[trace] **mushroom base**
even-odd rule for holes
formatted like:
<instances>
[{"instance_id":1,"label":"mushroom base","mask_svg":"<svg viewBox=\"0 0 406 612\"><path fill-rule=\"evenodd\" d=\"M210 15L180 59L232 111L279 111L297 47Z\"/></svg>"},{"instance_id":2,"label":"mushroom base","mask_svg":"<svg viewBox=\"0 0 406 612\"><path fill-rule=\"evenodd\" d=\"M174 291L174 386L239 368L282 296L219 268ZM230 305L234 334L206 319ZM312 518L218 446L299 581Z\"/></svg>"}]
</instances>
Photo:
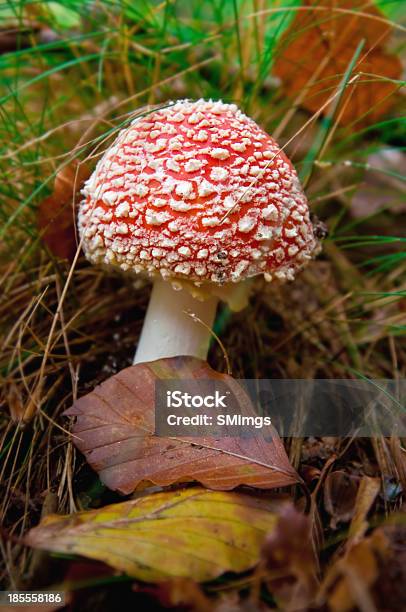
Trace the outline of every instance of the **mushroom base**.
<instances>
[{"instance_id":1,"label":"mushroom base","mask_svg":"<svg viewBox=\"0 0 406 612\"><path fill-rule=\"evenodd\" d=\"M206 359L210 341L211 331L218 303L218 298L214 297L201 301L195 298L185 289L175 290L170 283L157 278L154 282L150 300L139 342L134 359L134 364L182 355L192 356L202 359Z\"/></svg>"}]
</instances>

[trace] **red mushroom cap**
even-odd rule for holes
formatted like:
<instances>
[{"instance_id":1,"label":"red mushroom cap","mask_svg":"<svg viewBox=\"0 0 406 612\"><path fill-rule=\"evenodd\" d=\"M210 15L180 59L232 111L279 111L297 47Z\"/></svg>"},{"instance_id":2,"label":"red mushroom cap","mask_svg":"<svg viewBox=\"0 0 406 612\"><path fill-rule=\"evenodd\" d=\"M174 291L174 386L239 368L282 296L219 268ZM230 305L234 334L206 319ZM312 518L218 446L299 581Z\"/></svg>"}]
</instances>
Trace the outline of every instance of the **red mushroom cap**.
<instances>
[{"instance_id":1,"label":"red mushroom cap","mask_svg":"<svg viewBox=\"0 0 406 612\"><path fill-rule=\"evenodd\" d=\"M86 256L92 261L152 275L159 273L167 280L182 279L198 284L234 282L263 273L266 278L293 279L295 271L311 259L318 246L309 217L308 204L293 166L274 140L233 104L226 104L219 101L187 101L181 101L136 120L120 133L114 144L109 148L86 184L79 214L79 227Z\"/></svg>"}]
</instances>

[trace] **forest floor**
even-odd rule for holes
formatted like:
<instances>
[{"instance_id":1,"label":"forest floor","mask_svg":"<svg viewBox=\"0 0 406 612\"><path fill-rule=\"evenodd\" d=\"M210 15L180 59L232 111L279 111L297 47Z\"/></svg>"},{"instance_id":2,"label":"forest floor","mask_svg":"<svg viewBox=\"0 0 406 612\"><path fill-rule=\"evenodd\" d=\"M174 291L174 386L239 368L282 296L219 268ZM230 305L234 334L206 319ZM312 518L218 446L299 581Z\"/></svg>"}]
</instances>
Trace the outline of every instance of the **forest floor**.
<instances>
[{"instance_id":1,"label":"forest floor","mask_svg":"<svg viewBox=\"0 0 406 612\"><path fill-rule=\"evenodd\" d=\"M269 544L255 573L229 574L202 585L189 581L158 587L111 570L101 563L31 551L22 538L46 513L68 514L123 501L123 496L108 490L73 445L70 420L62 412L104 380L131 365L149 298L149 282L140 278L132 281L90 265L78 250L74 221L80 186L119 129L130 122L138 108L177 99L202 97L234 102L278 140L297 168L313 213L329 227L321 255L288 285L257 281L247 309L234 314L223 304L214 328L222 343L212 343L208 360L214 369L225 373L224 346L234 379L404 379L406 367L405 324L406 303L404 103L401 63L405 49L404 2L285 2L257 0L166 2L82 2L67 0L49 3L4 2L0 7L0 216L0 406L0 501L2 521L0 575L4 588L21 589L68 583L72 610L115 609L118 602L159 609L165 605L181 609L297 609L298 596L303 609L362 610L405 610L405 516L402 510L406 480L405 442L397 436L365 438L315 437L283 439L288 457L308 488L307 502L298 486L283 490L307 514L316 558L297 545L304 529L297 515L292 515L290 538L280 524L278 535L285 559L278 579L270 569L275 549ZM315 582L307 575L306 563L314 563Z\"/></svg>"}]
</instances>

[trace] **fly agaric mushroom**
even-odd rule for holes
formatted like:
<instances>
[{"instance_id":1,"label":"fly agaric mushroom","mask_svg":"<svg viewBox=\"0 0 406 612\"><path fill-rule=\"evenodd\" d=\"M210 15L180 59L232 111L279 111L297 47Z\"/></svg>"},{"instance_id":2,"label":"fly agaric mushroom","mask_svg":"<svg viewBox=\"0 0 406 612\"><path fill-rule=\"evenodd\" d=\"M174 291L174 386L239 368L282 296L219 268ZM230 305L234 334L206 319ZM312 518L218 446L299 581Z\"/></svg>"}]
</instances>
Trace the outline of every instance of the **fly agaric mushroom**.
<instances>
[{"instance_id":1,"label":"fly agaric mushroom","mask_svg":"<svg viewBox=\"0 0 406 612\"><path fill-rule=\"evenodd\" d=\"M86 184L79 214L79 228L85 254L89 260L152 277L154 285L134 363L179 355L189 355L205 359L219 295L235 283L262 274L266 279L293 280L296 271L308 262L319 248L309 216L308 204L292 164L274 140L234 105L219 101L183 100L137 119L124 129L99 162L93 174ZM202 324L197 323L187 312L198 318Z\"/></svg>"}]
</instances>

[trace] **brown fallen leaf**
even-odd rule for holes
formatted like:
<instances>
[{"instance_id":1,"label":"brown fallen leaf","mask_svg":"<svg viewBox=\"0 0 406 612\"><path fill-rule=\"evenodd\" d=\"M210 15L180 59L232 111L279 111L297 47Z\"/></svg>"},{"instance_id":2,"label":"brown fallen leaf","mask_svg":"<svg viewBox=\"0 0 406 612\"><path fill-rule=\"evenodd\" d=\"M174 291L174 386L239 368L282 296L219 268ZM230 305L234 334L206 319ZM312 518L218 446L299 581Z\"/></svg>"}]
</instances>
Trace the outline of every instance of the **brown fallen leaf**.
<instances>
[{"instance_id":1,"label":"brown fallen leaf","mask_svg":"<svg viewBox=\"0 0 406 612\"><path fill-rule=\"evenodd\" d=\"M164 608L193 610L195 612L213 612L214 602L204 592L200 585L196 582L188 578L175 578L168 581L152 585L134 584L133 591L144 593L153 597Z\"/></svg>"},{"instance_id":2,"label":"brown fallen leaf","mask_svg":"<svg viewBox=\"0 0 406 612\"><path fill-rule=\"evenodd\" d=\"M377 610L391 612L396 612L399 610L406 610L406 591L405 587L406 581L406 528L404 514L392 515L393 525L388 525L383 527L383 531L389 542L390 548L390 557L386 557L380 567L380 573L378 579L375 583L373 590L374 599L376 603Z\"/></svg>"},{"instance_id":3,"label":"brown fallen leaf","mask_svg":"<svg viewBox=\"0 0 406 612\"><path fill-rule=\"evenodd\" d=\"M349 531L349 535L346 545L349 548L361 540L369 527L367 516L376 498L381 487L381 483L379 478L373 478L364 475L360 483L357 493L353 515Z\"/></svg>"},{"instance_id":4,"label":"brown fallen leaf","mask_svg":"<svg viewBox=\"0 0 406 612\"><path fill-rule=\"evenodd\" d=\"M220 587L219 591L214 598L212 592L209 597L204 591L202 585L190 579L184 578L177 578L157 584L144 585L137 583L133 586L133 590L152 596L163 608L168 609L181 610L195 612L264 612L272 609L260 599L261 594L257 589L251 588L249 593L235 589L227 589L223 593Z\"/></svg>"},{"instance_id":5,"label":"brown fallen leaf","mask_svg":"<svg viewBox=\"0 0 406 612\"><path fill-rule=\"evenodd\" d=\"M289 610L303 610L308 609L316 593L318 585L316 557L311 537L311 526L309 518L297 511L293 505L287 505L280 517L274 530L267 536L263 548L263 554L268 574L266 578L267 587L277 601L278 609Z\"/></svg>"},{"instance_id":6,"label":"brown fallen leaf","mask_svg":"<svg viewBox=\"0 0 406 612\"><path fill-rule=\"evenodd\" d=\"M401 63L398 57L385 51L384 46L392 30L390 23L385 21L385 17L373 3L366 3L362 0L304 0L302 4L305 10L298 12L282 38L277 50L274 72L281 80L284 91L291 98L298 97L299 104L311 112L316 112L335 94L361 40L366 40L353 74L362 73L356 82L348 86L341 99L337 114L339 121L343 126L355 121L359 124L372 124L387 112L394 102L394 94L400 86L390 80L400 79L402 71ZM328 105L323 112L328 113L330 109Z\"/></svg>"},{"instance_id":7,"label":"brown fallen leaf","mask_svg":"<svg viewBox=\"0 0 406 612\"><path fill-rule=\"evenodd\" d=\"M56 174L53 193L40 203L38 211L38 225L42 239L55 256L64 259L72 260L77 249L75 230L75 212L74 205L79 202L81 185L89 175L89 169L83 164L74 162L65 167Z\"/></svg>"},{"instance_id":8,"label":"brown fallen leaf","mask_svg":"<svg viewBox=\"0 0 406 612\"><path fill-rule=\"evenodd\" d=\"M239 593L231 590L231 592L222 594L217 604L211 607L210 612L264 612L274 610L274 608L269 607L266 603L258 598L254 602L251 596L245 597Z\"/></svg>"},{"instance_id":9,"label":"brown fallen leaf","mask_svg":"<svg viewBox=\"0 0 406 612\"><path fill-rule=\"evenodd\" d=\"M285 503L277 499L271 500L234 492L215 492L198 487L159 493L98 509L65 516L54 515L46 518L26 535L25 543L29 546L56 552L80 555L102 561L115 568L145 582L160 582L176 577L184 577L201 582L213 579L228 571L240 572L248 570L257 564L265 535L272 530Z\"/></svg>"},{"instance_id":10,"label":"brown fallen leaf","mask_svg":"<svg viewBox=\"0 0 406 612\"><path fill-rule=\"evenodd\" d=\"M331 612L346 612L354 609L371 611L376 610L373 598L372 589L379 576L380 569L391 554L389 541L383 529L379 528L374 531L371 536L362 540L349 549L346 554L335 561L327 573L320 590L320 603L327 600Z\"/></svg>"},{"instance_id":11,"label":"brown fallen leaf","mask_svg":"<svg viewBox=\"0 0 406 612\"><path fill-rule=\"evenodd\" d=\"M74 442L106 486L126 494L131 493L141 483L148 482L163 486L179 482L196 481L212 489L230 490L240 485L246 485L266 489L294 484L299 481L299 477L289 462L283 444L272 426L264 427L257 436L226 436L215 439L197 436L172 438L158 437L154 433L155 380L160 379L179 379L188 380L211 379L223 382L246 411L253 410L250 400L240 385L230 376L216 372L205 362L191 357L177 357L136 365L123 370L97 387L89 394L78 400L65 414L78 417L73 430Z\"/></svg>"},{"instance_id":12,"label":"brown fallen leaf","mask_svg":"<svg viewBox=\"0 0 406 612\"><path fill-rule=\"evenodd\" d=\"M320 601L327 600L332 611L345 612L354 608L362 610L377 610L383 609L382 605L377 605L377 601L388 603L388 598L383 595L387 589L387 577L393 573L401 575L402 565L401 553L404 549L404 529L397 525L389 525L375 529L369 537L365 537L365 533L369 526L367 516L377 496L381 486L380 479L369 477L364 475L359 485L355 502L353 515L346 544L342 549L343 554L336 559L325 576L320 592L321 596ZM399 534L403 541L400 547L397 541ZM394 601L399 603L401 598L395 597ZM396 609L389 605L386 609Z\"/></svg>"},{"instance_id":13,"label":"brown fallen leaf","mask_svg":"<svg viewBox=\"0 0 406 612\"><path fill-rule=\"evenodd\" d=\"M102 562L89 559L79 558L68 561L67 568L65 562L66 571L54 590L60 590L69 594L69 606L66 612L75 612L85 610L93 589L100 595L100 585L104 586L110 584L114 580L117 573L115 569ZM55 563L55 559L47 551L38 549L34 553L38 553L44 557L48 558L49 561ZM48 583L50 575L54 575L56 569L48 568ZM42 612L46 612L45 608Z\"/></svg>"},{"instance_id":14,"label":"brown fallen leaf","mask_svg":"<svg viewBox=\"0 0 406 612\"><path fill-rule=\"evenodd\" d=\"M331 517L330 526L332 529L336 529L339 523L348 522L353 516L355 509L355 503L360 479L358 476L349 474L343 470L339 470L329 473L326 477L323 491L324 501L324 507Z\"/></svg>"}]
</instances>

